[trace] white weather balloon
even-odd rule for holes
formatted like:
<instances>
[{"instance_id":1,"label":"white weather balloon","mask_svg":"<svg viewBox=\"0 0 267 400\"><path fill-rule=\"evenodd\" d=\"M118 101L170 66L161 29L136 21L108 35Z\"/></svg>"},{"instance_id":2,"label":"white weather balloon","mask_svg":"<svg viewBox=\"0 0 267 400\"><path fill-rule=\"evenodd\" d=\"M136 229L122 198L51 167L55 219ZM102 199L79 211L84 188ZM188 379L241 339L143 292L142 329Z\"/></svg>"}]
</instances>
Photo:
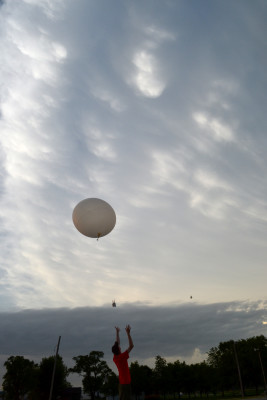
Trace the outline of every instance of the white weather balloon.
<instances>
[{"instance_id":1,"label":"white weather balloon","mask_svg":"<svg viewBox=\"0 0 267 400\"><path fill-rule=\"evenodd\" d=\"M87 198L78 203L74 208L72 216L73 222L77 230L84 235L88 237L94 238L98 238L106 235L111 232L114 227L116 223L116 215L112 207L106 202L100 199L96 198Z\"/></svg>"}]
</instances>

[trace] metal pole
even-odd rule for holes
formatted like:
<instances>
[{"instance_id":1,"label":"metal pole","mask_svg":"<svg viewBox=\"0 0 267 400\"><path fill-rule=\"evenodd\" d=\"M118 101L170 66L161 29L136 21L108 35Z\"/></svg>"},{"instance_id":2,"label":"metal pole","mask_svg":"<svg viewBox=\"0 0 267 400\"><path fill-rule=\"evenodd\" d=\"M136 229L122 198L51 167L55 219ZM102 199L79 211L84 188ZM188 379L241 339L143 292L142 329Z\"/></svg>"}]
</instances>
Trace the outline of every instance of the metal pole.
<instances>
[{"instance_id":1,"label":"metal pole","mask_svg":"<svg viewBox=\"0 0 267 400\"><path fill-rule=\"evenodd\" d=\"M50 391L49 400L52 400L52 395L53 391L54 381L56 366L57 359L59 348L61 337L62 336L59 336L56 352L54 363L52 378L51 382Z\"/></svg>"},{"instance_id":2,"label":"metal pole","mask_svg":"<svg viewBox=\"0 0 267 400\"><path fill-rule=\"evenodd\" d=\"M238 371L240 385L242 398L244 398L245 397L244 392L242 381L241 373L239 363L237 354L236 350L235 341L233 341L233 345L235 357L237 367Z\"/></svg>"},{"instance_id":3,"label":"metal pole","mask_svg":"<svg viewBox=\"0 0 267 400\"><path fill-rule=\"evenodd\" d=\"M261 368L264 381L265 392L265 396L267 396L267 388L265 376L263 365L262 361L261 356L260 350L258 350L259 357Z\"/></svg>"}]
</instances>

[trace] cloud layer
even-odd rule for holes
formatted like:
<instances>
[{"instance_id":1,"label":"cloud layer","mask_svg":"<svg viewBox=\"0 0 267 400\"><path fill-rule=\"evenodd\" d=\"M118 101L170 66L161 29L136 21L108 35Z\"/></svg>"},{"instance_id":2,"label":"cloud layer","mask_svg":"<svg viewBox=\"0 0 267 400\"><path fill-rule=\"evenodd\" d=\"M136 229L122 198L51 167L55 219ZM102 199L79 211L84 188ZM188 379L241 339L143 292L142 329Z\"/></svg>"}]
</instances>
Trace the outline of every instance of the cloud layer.
<instances>
[{"instance_id":1,"label":"cloud layer","mask_svg":"<svg viewBox=\"0 0 267 400\"><path fill-rule=\"evenodd\" d=\"M61 355L68 358L95 350L104 351L106 360L112 361L111 346L115 339L115 326L121 326L121 345L125 348L128 344L124 328L129 322L132 327L132 334L135 346L132 357L138 360L147 361L153 358L158 354L169 359L174 358L190 359L195 363L194 356L197 349L204 358L206 353L212 346L216 346L222 341L242 339L263 334L265 329L263 323L266 319L266 304L262 302L232 302L197 305L192 298L188 303L180 304L167 304L163 306L153 306L140 303L130 304L117 304L116 308L106 305L102 307L87 307L68 309L54 309L30 310L8 313L1 313L0 344L3 354L15 355L20 354L38 357L52 355L58 336L62 336L61 343Z\"/></svg>"}]
</instances>

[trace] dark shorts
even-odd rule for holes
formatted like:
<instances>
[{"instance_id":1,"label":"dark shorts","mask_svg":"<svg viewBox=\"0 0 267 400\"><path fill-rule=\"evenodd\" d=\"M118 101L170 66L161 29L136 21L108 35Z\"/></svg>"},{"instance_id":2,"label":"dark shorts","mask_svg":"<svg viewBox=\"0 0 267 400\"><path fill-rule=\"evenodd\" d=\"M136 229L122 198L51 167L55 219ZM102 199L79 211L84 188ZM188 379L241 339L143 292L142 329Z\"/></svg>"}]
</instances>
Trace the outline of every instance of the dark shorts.
<instances>
[{"instance_id":1,"label":"dark shorts","mask_svg":"<svg viewBox=\"0 0 267 400\"><path fill-rule=\"evenodd\" d=\"M122 400L130 400L131 398L131 384L119 384L119 399Z\"/></svg>"}]
</instances>

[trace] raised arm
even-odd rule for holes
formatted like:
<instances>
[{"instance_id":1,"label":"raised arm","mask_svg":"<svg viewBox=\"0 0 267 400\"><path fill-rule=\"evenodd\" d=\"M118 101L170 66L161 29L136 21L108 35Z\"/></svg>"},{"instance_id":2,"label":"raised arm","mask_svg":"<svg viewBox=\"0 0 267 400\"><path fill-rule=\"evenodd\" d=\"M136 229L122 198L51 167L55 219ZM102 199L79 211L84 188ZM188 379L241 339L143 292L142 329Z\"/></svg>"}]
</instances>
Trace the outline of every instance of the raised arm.
<instances>
[{"instance_id":1,"label":"raised arm","mask_svg":"<svg viewBox=\"0 0 267 400\"><path fill-rule=\"evenodd\" d=\"M133 349L134 345L132 340L131 335L130 333L131 329L130 325L127 325L125 329L127 334L129 343L129 347L128 347L127 351L129 354L132 349Z\"/></svg>"},{"instance_id":2,"label":"raised arm","mask_svg":"<svg viewBox=\"0 0 267 400\"><path fill-rule=\"evenodd\" d=\"M119 346L120 344L120 335L119 337L120 328L119 327L115 327L116 331L116 340L118 343Z\"/></svg>"}]
</instances>

